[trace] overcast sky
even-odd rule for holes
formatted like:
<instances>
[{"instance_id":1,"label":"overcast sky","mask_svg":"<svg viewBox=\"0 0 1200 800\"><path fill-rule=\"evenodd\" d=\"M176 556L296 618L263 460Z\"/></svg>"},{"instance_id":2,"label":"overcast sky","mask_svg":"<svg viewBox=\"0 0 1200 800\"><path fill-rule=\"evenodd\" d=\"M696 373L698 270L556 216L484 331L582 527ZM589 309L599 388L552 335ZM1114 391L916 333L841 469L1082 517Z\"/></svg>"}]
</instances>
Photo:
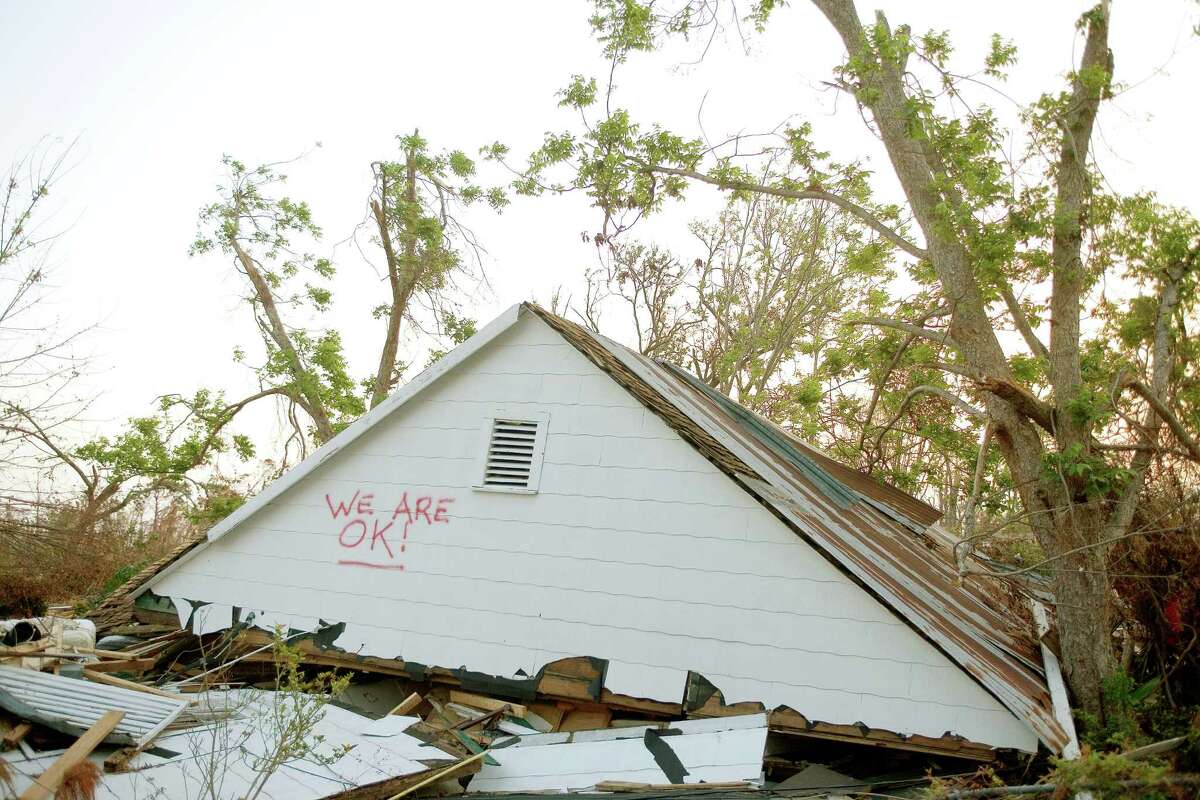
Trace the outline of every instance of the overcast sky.
<instances>
[{"instance_id":1,"label":"overcast sky","mask_svg":"<svg viewBox=\"0 0 1200 800\"><path fill-rule=\"evenodd\" d=\"M95 365L79 389L98 398L89 415L98 422L146 412L155 395L210 386L237 395L254 389L250 371L230 360L233 347L257 340L233 267L221 257L188 258L198 208L212 200L224 152L251 163L287 159L322 144L290 169L289 193L310 202L340 270L328 324L341 330L357 373L372 369L382 325L369 317L386 287L346 239L363 217L372 161L396 156L394 135L418 127L435 148L475 148L499 139L521 152L536 144L543 132L571 124L553 97L574 72L603 77L607 71L587 28L587 2L258 2L211 0L201 3L0 0L0 163L16 158L47 137L78 141L69 174L54 194L55 224L66 231L56 246L56 311L69 326L100 325L85 343ZM683 52L636 58L618 75L618 101L640 116L694 135L702 100L704 128L711 137L770 128L791 114L812 121L819 141L842 159L865 157L887 172L853 105L822 88L841 55L830 29L803 0L796 0L743 55L738 42L719 43L699 66L678 67ZM1165 201L1200 210L1196 139L1200 46L1189 32L1198 12L1187 0L1116 1L1112 39L1118 80L1135 86L1106 108L1100 122L1099 154L1109 179L1121 190L1156 189ZM521 200L498 217L482 210L467 217L485 246L492 292L479 294L470 310L482 323L515 301L548 298L555 286L577 287L595 252L580 236L599 222L581 197ZM950 30L966 64L977 64L993 30L1017 42L1020 60L1006 91L1022 103L1057 85L1079 50L1073 24L1086 2L859 2L864 16L882 4L892 23ZM681 223L716 208L712 194L700 193L639 233L687 249Z\"/></svg>"}]
</instances>

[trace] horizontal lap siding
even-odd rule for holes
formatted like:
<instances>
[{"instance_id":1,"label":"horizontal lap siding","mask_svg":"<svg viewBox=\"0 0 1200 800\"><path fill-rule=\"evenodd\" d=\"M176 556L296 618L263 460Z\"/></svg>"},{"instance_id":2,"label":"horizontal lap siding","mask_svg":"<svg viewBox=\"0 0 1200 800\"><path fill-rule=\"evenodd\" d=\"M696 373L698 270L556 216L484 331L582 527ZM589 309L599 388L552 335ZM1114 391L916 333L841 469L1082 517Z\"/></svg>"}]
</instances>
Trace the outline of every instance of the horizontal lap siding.
<instances>
[{"instance_id":1,"label":"horizontal lap siding","mask_svg":"<svg viewBox=\"0 0 1200 800\"><path fill-rule=\"evenodd\" d=\"M769 707L787 705L814 719L937 735L948 731L1006 746L1025 743L1024 727L955 666L796 536L645 408L537 320L527 318L270 504L153 587L161 595L234 604L279 621L343 621L348 626L338 645L365 654L508 675L535 673L546 661L587 654L610 660L606 686L614 691L678 702L688 670L698 671L720 688L728 701L761 700ZM475 491L486 416L502 409L506 415L549 414L539 493L528 495ZM351 549L338 546L345 517L331 518L330 504L347 503L355 493L372 495L366 522L386 529ZM406 494L410 512L418 497L430 497L426 518L417 517L403 535L405 515L391 516ZM403 565L403 572L335 564L343 558ZM448 522L429 522L440 500Z\"/></svg>"}]
</instances>

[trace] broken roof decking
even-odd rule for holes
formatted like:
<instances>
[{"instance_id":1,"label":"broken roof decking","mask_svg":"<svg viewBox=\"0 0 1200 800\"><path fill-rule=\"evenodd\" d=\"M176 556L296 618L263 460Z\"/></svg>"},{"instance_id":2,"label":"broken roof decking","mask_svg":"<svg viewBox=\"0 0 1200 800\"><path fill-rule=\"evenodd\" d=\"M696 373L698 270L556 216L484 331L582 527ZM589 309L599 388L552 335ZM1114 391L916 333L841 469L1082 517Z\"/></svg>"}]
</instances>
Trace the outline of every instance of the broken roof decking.
<instances>
[{"instance_id":1,"label":"broken roof decking","mask_svg":"<svg viewBox=\"0 0 1200 800\"><path fill-rule=\"evenodd\" d=\"M159 559L150 563L114 590L87 616L102 634L116 627L131 622L133 617L133 601L140 588L152 578L170 566L207 540L205 533L199 533L184 540L171 551Z\"/></svg>"},{"instance_id":2,"label":"broken roof decking","mask_svg":"<svg viewBox=\"0 0 1200 800\"><path fill-rule=\"evenodd\" d=\"M779 437L769 439L752 426L741 423L724 406L675 370L530 304L531 309L713 461L793 525L795 529L939 647L1018 717L1027 721L1046 745L1059 753L1070 739L1055 717L1040 660L1033 642L1018 629L1013 619L992 607L989 587L975 576L960 577L949 554L939 551L933 538L920 536L871 502L852 502L845 508L814 482L796 462L807 455L784 450ZM865 483L858 488L888 506L891 492L875 494ZM899 512L920 510L912 504Z\"/></svg>"}]
</instances>

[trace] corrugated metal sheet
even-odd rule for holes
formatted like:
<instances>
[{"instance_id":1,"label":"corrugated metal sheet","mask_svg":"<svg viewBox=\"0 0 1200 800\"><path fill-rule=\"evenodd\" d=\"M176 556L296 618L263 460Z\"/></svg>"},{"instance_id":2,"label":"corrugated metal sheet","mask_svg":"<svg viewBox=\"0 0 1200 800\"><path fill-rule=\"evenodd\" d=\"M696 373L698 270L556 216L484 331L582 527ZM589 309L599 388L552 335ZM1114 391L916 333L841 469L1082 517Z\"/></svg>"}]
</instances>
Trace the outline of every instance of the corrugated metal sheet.
<instances>
[{"instance_id":1,"label":"corrugated metal sheet","mask_svg":"<svg viewBox=\"0 0 1200 800\"><path fill-rule=\"evenodd\" d=\"M901 520L924 522L929 516L918 500L899 504L896 490L880 491L865 480L851 487L865 495L857 502L845 503L825 485L830 478L844 479L844 471L828 470L820 482L814 480L804 457L781 429L769 432L730 413L728 399L723 403L677 371L532 305L533 310L709 458L790 523L794 530L866 587L919 633L948 655L1020 719L1025 720L1049 748L1060 753L1069 738L1054 715L1044 672L1035 644L1017 617L996 608L991 599L998 589L977 576L960 577L944 539L920 532Z\"/></svg>"},{"instance_id":2,"label":"corrugated metal sheet","mask_svg":"<svg viewBox=\"0 0 1200 800\"><path fill-rule=\"evenodd\" d=\"M131 744L140 746L152 740L188 706L187 699L175 700L147 693L39 672L35 670L0 666L0 705L10 712L66 733L81 735L109 710L117 709L125 712L125 716L105 741L114 744Z\"/></svg>"}]
</instances>

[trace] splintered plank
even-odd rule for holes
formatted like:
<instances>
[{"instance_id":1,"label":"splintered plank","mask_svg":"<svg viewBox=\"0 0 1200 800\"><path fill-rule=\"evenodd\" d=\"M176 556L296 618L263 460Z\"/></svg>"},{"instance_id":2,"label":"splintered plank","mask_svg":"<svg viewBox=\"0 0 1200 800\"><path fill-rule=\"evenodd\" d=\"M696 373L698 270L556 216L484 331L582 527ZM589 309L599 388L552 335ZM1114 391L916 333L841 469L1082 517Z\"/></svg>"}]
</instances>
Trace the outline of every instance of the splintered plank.
<instances>
[{"instance_id":1,"label":"splintered plank","mask_svg":"<svg viewBox=\"0 0 1200 800\"><path fill-rule=\"evenodd\" d=\"M498 711L507 707L510 715L518 717L525 717L529 711L526 706L512 702L456 690L450 690L449 695L450 701L486 711Z\"/></svg>"},{"instance_id":2,"label":"splintered plank","mask_svg":"<svg viewBox=\"0 0 1200 800\"><path fill-rule=\"evenodd\" d=\"M423 701L422 697L418 692L413 692L390 711L389 714L401 716L405 715L417 708Z\"/></svg>"},{"instance_id":3,"label":"splintered plank","mask_svg":"<svg viewBox=\"0 0 1200 800\"><path fill-rule=\"evenodd\" d=\"M608 709L596 710L588 710L576 709L568 713L558 727L558 731L574 731L607 728L611 720L611 713Z\"/></svg>"},{"instance_id":4,"label":"splintered plank","mask_svg":"<svg viewBox=\"0 0 1200 800\"><path fill-rule=\"evenodd\" d=\"M631 697L626 695L614 693L605 688L601 694L600 702L604 705L623 710L675 718L683 715L683 705L679 703L670 703ZM754 713L751 711L742 711L738 713ZM761 711L761 707L754 710Z\"/></svg>"},{"instance_id":5,"label":"splintered plank","mask_svg":"<svg viewBox=\"0 0 1200 800\"><path fill-rule=\"evenodd\" d=\"M24 738L32 729L32 724L23 720L6 733L5 733L2 740L5 747L10 749L17 747Z\"/></svg>"},{"instance_id":6,"label":"splintered plank","mask_svg":"<svg viewBox=\"0 0 1200 800\"><path fill-rule=\"evenodd\" d=\"M811 722L802 715L790 709L777 709L770 713L770 729L773 733L852 743L867 746L955 757L985 762L995 761L996 751L984 745L952 737L933 738L916 735L903 736L895 732L852 725L838 725L821 722Z\"/></svg>"},{"instance_id":7,"label":"splintered plank","mask_svg":"<svg viewBox=\"0 0 1200 800\"><path fill-rule=\"evenodd\" d=\"M539 694L571 699L599 701L602 686L603 662L585 657L574 657L560 660L547 664L541 669L537 689Z\"/></svg>"},{"instance_id":8,"label":"splintered plank","mask_svg":"<svg viewBox=\"0 0 1200 800\"><path fill-rule=\"evenodd\" d=\"M631 792L698 789L704 791L750 788L754 785L746 781L734 781L703 783L691 783L655 784L610 780L606 780L595 783L594 790L600 792Z\"/></svg>"},{"instance_id":9,"label":"splintered plank","mask_svg":"<svg viewBox=\"0 0 1200 800\"><path fill-rule=\"evenodd\" d=\"M326 800L388 800L403 796L430 783L457 778L478 772L481 767L481 759L477 756L473 756L446 767L437 767L416 773L387 779L371 784L361 785L327 797ZM432 776L436 781L428 781Z\"/></svg>"},{"instance_id":10,"label":"splintered plank","mask_svg":"<svg viewBox=\"0 0 1200 800\"><path fill-rule=\"evenodd\" d=\"M102 661L87 664L86 670L97 673L118 672L144 672L153 668L155 664L155 658L146 658L142 659L128 659L116 661Z\"/></svg>"},{"instance_id":11,"label":"splintered plank","mask_svg":"<svg viewBox=\"0 0 1200 800\"><path fill-rule=\"evenodd\" d=\"M179 694L157 688L92 670L89 665L83 671L84 678L94 682L142 692L174 700L188 699ZM194 697L188 701L195 704Z\"/></svg>"},{"instance_id":12,"label":"splintered plank","mask_svg":"<svg viewBox=\"0 0 1200 800\"><path fill-rule=\"evenodd\" d=\"M549 727L550 731L556 731L567 713L566 709L555 703L539 702L529 704L529 711L540 719L546 722Z\"/></svg>"}]
</instances>

